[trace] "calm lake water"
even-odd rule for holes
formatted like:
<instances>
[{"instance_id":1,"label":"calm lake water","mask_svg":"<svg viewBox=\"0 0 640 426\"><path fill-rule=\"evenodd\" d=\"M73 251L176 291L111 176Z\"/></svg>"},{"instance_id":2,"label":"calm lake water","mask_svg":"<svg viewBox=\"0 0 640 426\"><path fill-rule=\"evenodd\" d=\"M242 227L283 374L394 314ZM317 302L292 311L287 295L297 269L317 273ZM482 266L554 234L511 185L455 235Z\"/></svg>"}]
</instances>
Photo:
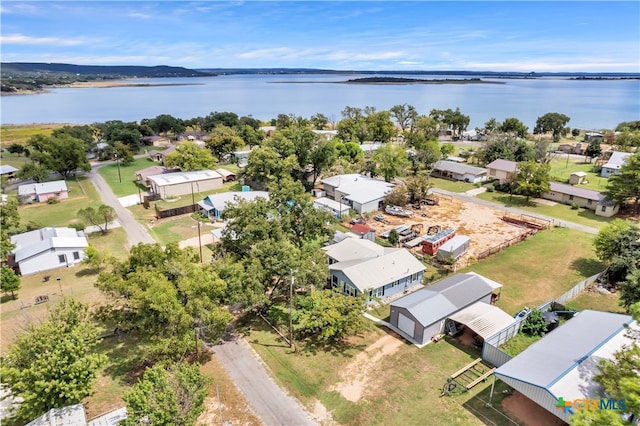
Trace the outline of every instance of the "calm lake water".
<instances>
[{"instance_id":1,"label":"calm lake water","mask_svg":"<svg viewBox=\"0 0 640 426\"><path fill-rule=\"evenodd\" d=\"M189 84L180 86L99 88L60 88L44 94L9 96L1 97L1 124L58 123L87 124L112 120L136 121L166 113L184 119L207 115L214 111L231 111L241 116L249 115L262 120L268 120L282 113L309 117L319 112L338 122L342 117L341 112L345 106L361 107L374 106L379 110L387 110L394 105L406 103L415 106L419 114L427 114L433 109L458 108L472 119L468 129L481 126L492 117L501 120L515 116L532 129L538 117L548 112L560 112L572 118L568 126L586 129L614 128L619 122L640 119L640 80L581 81L556 78L522 79L484 79L505 84L379 85L348 85L334 83L363 75L231 75L217 77L162 79L137 79L134 83L149 84ZM412 78L439 78L436 76L406 76Z\"/></svg>"}]
</instances>

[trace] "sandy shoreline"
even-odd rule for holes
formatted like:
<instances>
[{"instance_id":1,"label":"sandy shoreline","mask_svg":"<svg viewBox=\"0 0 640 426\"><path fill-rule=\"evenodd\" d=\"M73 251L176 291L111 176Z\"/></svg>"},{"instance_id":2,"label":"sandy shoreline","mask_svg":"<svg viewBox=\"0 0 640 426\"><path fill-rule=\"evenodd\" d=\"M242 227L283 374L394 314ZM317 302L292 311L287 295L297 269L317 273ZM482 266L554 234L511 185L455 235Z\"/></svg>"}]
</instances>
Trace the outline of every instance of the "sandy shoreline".
<instances>
[{"instance_id":1,"label":"sandy shoreline","mask_svg":"<svg viewBox=\"0 0 640 426\"><path fill-rule=\"evenodd\" d=\"M201 85L204 83L139 83L128 80L125 81L121 80L106 81L103 80L99 81L77 82L65 85L60 85L48 86L47 88L38 90L19 90L15 92L1 92L2 96L23 95L28 95L48 93L53 89L58 88L108 88L131 87L151 87L174 86L182 86Z\"/></svg>"}]
</instances>

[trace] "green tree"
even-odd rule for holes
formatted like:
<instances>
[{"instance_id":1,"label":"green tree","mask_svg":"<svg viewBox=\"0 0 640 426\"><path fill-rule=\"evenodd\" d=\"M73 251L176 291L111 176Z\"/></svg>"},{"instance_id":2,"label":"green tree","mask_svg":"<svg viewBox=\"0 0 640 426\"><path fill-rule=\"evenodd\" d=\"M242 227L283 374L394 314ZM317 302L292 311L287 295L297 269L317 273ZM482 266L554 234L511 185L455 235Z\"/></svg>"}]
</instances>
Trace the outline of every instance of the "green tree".
<instances>
[{"instance_id":1,"label":"green tree","mask_svg":"<svg viewBox=\"0 0 640 426\"><path fill-rule=\"evenodd\" d=\"M51 172L45 165L36 163L25 163L20 169L17 173L17 177L24 180L32 180L36 182L40 182L46 179L50 176Z\"/></svg>"},{"instance_id":2,"label":"green tree","mask_svg":"<svg viewBox=\"0 0 640 426\"><path fill-rule=\"evenodd\" d=\"M602 150L599 141L594 139L590 141L585 151L585 159L588 159L590 163L592 159L601 155L602 154Z\"/></svg>"},{"instance_id":3,"label":"green tree","mask_svg":"<svg viewBox=\"0 0 640 426\"><path fill-rule=\"evenodd\" d=\"M127 405L127 418L119 423L125 426L132 426L144 424L186 426L195 424L198 417L204 410L204 403L211 379L200 372L198 366L181 363L173 366L168 369L159 364L146 370L142 379L122 397Z\"/></svg>"},{"instance_id":4,"label":"green tree","mask_svg":"<svg viewBox=\"0 0 640 426\"><path fill-rule=\"evenodd\" d=\"M503 121L500 127L500 131L507 133L520 138L526 138L528 131L528 127L517 118L508 118Z\"/></svg>"},{"instance_id":5,"label":"green tree","mask_svg":"<svg viewBox=\"0 0 640 426\"><path fill-rule=\"evenodd\" d=\"M407 193L410 202L415 202L427 198L430 189L433 186L428 177L421 175L416 175L406 178L406 184Z\"/></svg>"},{"instance_id":6,"label":"green tree","mask_svg":"<svg viewBox=\"0 0 640 426\"><path fill-rule=\"evenodd\" d=\"M15 274L14 270L6 265L2 265L0 271L0 290L3 292L11 292L12 297L15 301L16 297L14 292L20 289L20 277Z\"/></svg>"},{"instance_id":7,"label":"green tree","mask_svg":"<svg viewBox=\"0 0 640 426\"><path fill-rule=\"evenodd\" d=\"M327 343L333 343L341 341L350 336L358 334L366 330L367 325L366 320L362 314L367 303L363 296L357 297L346 296L335 290L312 290L309 295L300 297L295 300L294 325L294 330L298 338L310 338L317 341Z\"/></svg>"},{"instance_id":8,"label":"green tree","mask_svg":"<svg viewBox=\"0 0 640 426\"><path fill-rule=\"evenodd\" d=\"M96 209L90 206L87 207L78 211L78 216L79 216L91 224L98 227L103 235L108 233L108 225L116 219L117 215L113 207L103 204Z\"/></svg>"},{"instance_id":9,"label":"green tree","mask_svg":"<svg viewBox=\"0 0 640 426\"><path fill-rule=\"evenodd\" d=\"M318 130L322 130L326 128L326 127L329 123L329 120L324 114L318 113L316 114L310 118L310 122L314 129Z\"/></svg>"},{"instance_id":10,"label":"green tree","mask_svg":"<svg viewBox=\"0 0 640 426\"><path fill-rule=\"evenodd\" d=\"M45 137L40 135L34 137L29 140L29 146L31 153L31 159L41 165L62 175L65 179L78 170L86 171L90 171L91 167L86 157L86 148L84 142L67 134L62 134L58 136Z\"/></svg>"},{"instance_id":11,"label":"green tree","mask_svg":"<svg viewBox=\"0 0 640 426\"><path fill-rule=\"evenodd\" d=\"M231 128L238 126L239 122L240 122L237 114L230 112L213 112L203 119L201 127L203 131L210 132L215 129L216 126L221 125Z\"/></svg>"},{"instance_id":12,"label":"green tree","mask_svg":"<svg viewBox=\"0 0 640 426\"><path fill-rule=\"evenodd\" d=\"M115 141L113 148L114 158L123 166L127 166L133 163L134 159L134 155L129 146L119 141Z\"/></svg>"},{"instance_id":13,"label":"green tree","mask_svg":"<svg viewBox=\"0 0 640 426\"><path fill-rule=\"evenodd\" d=\"M533 309L530 313L523 325L521 330L525 335L530 336L542 336L546 333L547 324L543 317L541 310Z\"/></svg>"},{"instance_id":14,"label":"green tree","mask_svg":"<svg viewBox=\"0 0 640 426\"><path fill-rule=\"evenodd\" d=\"M400 185L396 187L384 197L383 204L386 206L403 206L408 202L407 190L404 186Z\"/></svg>"},{"instance_id":15,"label":"green tree","mask_svg":"<svg viewBox=\"0 0 640 426\"><path fill-rule=\"evenodd\" d=\"M17 143L11 143L7 148L8 153L17 154L19 156L25 152L25 148L24 145Z\"/></svg>"},{"instance_id":16,"label":"green tree","mask_svg":"<svg viewBox=\"0 0 640 426\"><path fill-rule=\"evenodd\" d=\"M339 142L335 144L337 158L345 159L351 163L356 163L364 158L364 153L358 144L353 142Z\"/></svg>"},{"instance_id":17,"label":"green tree","mask_svg":"<svg viewBox=\"0 0 640 426\"><path fill-rule=\"evenodd\" d=\"M87 150L93 147L96 139L96 131L92 126L84 125L81 126L64 126L60 128L53 130L54 131L50 134L55 137L63 135L68 135L74 138L79 139L83 141Z\"/></svg>"},{"instance_id":18,"label":"green tree","mask_svg":"<svg viewBox=\"0 0 640 426\"><path fill-rule=\"evenodd\" d=\"M275 149L270 146L261 146L252 150L249 156L247 166L244 171L244 176L251 181L257 186L268 188L273 184L288 176L292 176L297 168L297 158L293 154L283 158Z\"/></svg>"},{"instance_id":19,"label":"green tree","mask_svg":"<svg viewBox=\"0 0 640 426\"><path fill-rule=\"evenodd\" d=\"M149 121L149 125L154 132L167 136L168 132L172 132L174 134L178 134L184 132L186 128L183 120L179 119L167 114L162 114Z\"/></svg>"},{"instance_id":20,"label":"green tree","mask_svg":"<svg viewBox=\"0 0 640 426\"><path fill-rule=\"evenodd\" d=\"M399 235L396 229L392 229L389 234L388 239L389 244L390 244L394 247L396 247L398 245L399 241Z\"/></svg>"},{"instance_id":21,"label":"green tree","mask_svg":"<svg viewBox=\"0 0 640 426\"><path fill-rule=\"evenodd\" d=\"M373 107L368 107L369 114L365 118L365 124L367 131L367 140L377 141L378 142L388 142L392 137L396 136L397 131L395 126L391 120L389 111L375 111Z\"/></svg>"},{"instance_id":22,"label":"green tree","mask_svg":"<svg viewBox=\"0 0 640 426\"><path fill-rule=\"evenodd\" d=\"M449 156L455 152L455 148L453 144L449 143L440 146L441 156L444 159L448 158Z\"/></svg>"},{"instance_id":23,"label":"green tree","mask_svg":"<svg viewBox=\"0 0 640 426\"><path fill-rule=\"evenodd\" d=\"M70 299L64 299L52 309L46 322L28 324L26 331L17 338L16 342L0 359L0 370L3 382L10 388L13 395L24 399L18 406L14 416L16 420L30 420L39 416L52 408L59 408L80 402L90 393L98 371L106 360L106 356L92 353L98 342L98 331L91 323L87 306Z\"/></svg>"},{"instance_id":24,"label":"green tree","mask_svg":"<svg viewBox=\"0 0 640 426\"><path fill-rule=\"evenodd\" d=\"M266 137L266 133L262 130L258 129L254 129L251 125L245 124L240 126L236 129L238 135L251 150L254 146L259 146Z\"/></svg>"},{"instance_id":25,"label":"green tree","mask_svg":"<svg viewBox=\"0 0 640 426\"><path fill-rule=\"evenodd\" d=\"M210 132L210 138L207 142L207 146L218 158L222 158L225 154L230 154L244 146L244 140L240 137L235 129L221 124L219 124Z\"/></svg>"},{"instance_id":26,"label":"green tree","mask_svg":"<svg viewBox=\"0 0 640 426\"><path fill-rule=\"evenodd\" d=\"M4 261L15 247L11 242L9 234L17 233L20 228L20 219L18 211L18 201L14 198L9 198L7 202L0 205L0 261Z\"/></svg>"},{"instance_id":27,"label":"green tree","mask_svg":"<svg viewBox=\"0 0 640 426\"><path fill-rule=\"evenodd\" d=\"M203 170L212 168L217 161L208 148L198 146L195 142L187 141L180 144L176 148L176 150L168 155L165 161L165 165L169 167L177 167L184 171Z\"/></svg>"},{"instance_id":28,"label":"green tree","mask_svg":"<svg viewBox=\"0 0 640 426\"><path fill-rule=\"evenodd\" d=\"M516 175L514 190L515 194L525 195L528 202L530 197L539 197L544 193L550 191L550 165L538 163L531 161L518 163L518 171Z\"/></svg>"},{"instance_id":29,"label":"green tree","mask_svg":"<svg viewBox=\"0 0 640 426\"><path fill-rule=\"evenodd\" d=\"M618 174L611 175L608 180L608 184L605 193L606 199L621 202L632 202L633 206L634 214L640 214L640 151L626 158L625 162L621 167Z\"/></svg>"},{"instance_id":30,"label":"green tree","mask_svg":"<svg viewBox=\"0 0 640 426\"><path fill-rule=\"evenodd\" d=\"M406 104L396 105L390 108L390 112L391 116L396 122L401 129L403 133L407 130L410 132L414 129L418 114L414 106Z\"/></svg>"},{"instance_id":31,"label":"green tree","mask_svg":"<svg viewBox=\"0 0 640 426\"><path fill-rule=\"evenodd\" d=\"M386 182L390 182L394 178L404 174L407 168L410 164L406 152L402 146L393 144L385 144L377 150L373 156L377 169L383 176Z\"/></svg>"},{"instance_id":32,"label":"green tree","mask_svg":"<svg viewBox=\"0 0 640 426\"><path fill-rule=\"evenodd\" d=\"M555 113L547 113L537 118L535 127L534 128L534 134L540 134L550 132L552 133L554 142L558 142L561 136L566 135L566 124L570 121L569 117L563 114L553 112Z\"/></svg>"}]
</instances>

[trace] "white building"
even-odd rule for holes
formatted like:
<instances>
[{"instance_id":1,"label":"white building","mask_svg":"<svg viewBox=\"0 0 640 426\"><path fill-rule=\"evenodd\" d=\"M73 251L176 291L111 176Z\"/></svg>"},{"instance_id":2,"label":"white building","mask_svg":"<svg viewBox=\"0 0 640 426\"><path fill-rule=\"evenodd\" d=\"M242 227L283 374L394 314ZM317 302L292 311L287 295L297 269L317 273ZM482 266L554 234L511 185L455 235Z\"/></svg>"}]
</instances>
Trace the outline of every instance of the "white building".
<instances>
[{"instance_id":1,"label":"white building","mask_svg":"<svg viewBox=\"0 0 640 426\"><path fill-rule=\"evenodd\" d=\"M602 166L601 175L603 177L608 177L613 174L619 174L620 168L624 165L627 158L632 155L631 153L621 152L613 152L607 163Z\"/></svg>"},{"instance_id":2,"label":"white building","mask_svg":"<svg viewBox=\"0 0 640 426\"><path fill-rule=\"evenodd\" d=\"M194 193L200 193L222 188L223 184L223 177L218 173L212 170L200 170L202 171L179 172L159 174L159 175L148 176L147 180L150 184L150 191L159 195L162 199Z\"/></svg>"},{"instance_id":3,"label":"white building","mask_svg":"<svg viewBox=\"0 0 640 426\"><path fill-rule=\"evenodd\" d=\"M342 205L346 205L355 210L360 214L380 210L385 196L392 191L394 185L390 183L374 179L358 174L343 174L321 180L326 193L326 197L332 199Z\"/></svg>"},{"instance_id":4,"label":"white building","mask_svg":"<svg viewBox=\"0 0 640 426\"><path fill-rule=\"evenodd\" d=\"M12 236L11 241L15 246L13 252L13 262L18 265L21 275L27 275L62 267L66 267L80 263L86 256L84 251L88 246L88 242L84 233L71 228L49 227Z\"/></svg>"}]
</instances>

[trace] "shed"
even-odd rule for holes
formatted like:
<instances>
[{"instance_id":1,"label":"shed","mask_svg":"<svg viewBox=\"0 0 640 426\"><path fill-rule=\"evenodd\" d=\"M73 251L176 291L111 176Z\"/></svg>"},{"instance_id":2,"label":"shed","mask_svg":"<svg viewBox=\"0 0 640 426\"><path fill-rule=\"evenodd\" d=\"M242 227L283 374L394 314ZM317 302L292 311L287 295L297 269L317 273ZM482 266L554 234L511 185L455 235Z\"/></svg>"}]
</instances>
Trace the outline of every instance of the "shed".
<instances>
[{"instance_id":1,"label":"shed","mask_svg":"<svg viewBox=\"0 0 640 426\"><path fill-rule=\"evenodd\" d=\"M314 200L313 204L315 208L327 210L334 214L336 217L340 218L344 215L348 215L350 210L350 206L345 202L341 203L330 198L326 197L322 197Z\"/></svg>"},{"instance_id":2,"label":"shed","mask_svg":"<svg viewBox=\"0 0 640 426\"><path fill-rule=\"evenodd\" d=\"M470 244L470 239L466 236L458 235L449 240L444 242L438 249L436 254L438 260L451 259L457 259L468 251Z\"/></svg>"},{"instance_id":3,"label":"shed","mask_svg":"<svg viewBox=\"0 0 640 426\"><path fill-rule=\"evenodd\" d=\"M433 337L443 332L446 320L463 309L477 302L483 302L490 304L494 291L498 290L502 285L475 273L464 273L448 277L424 289L415 292L391 303L390 323L399 330L407 339L416 344L421 345L429 343Z\"/></svg>"},{"instance_id":4,"label":"shed","mask_svg":"<svg viewBox=\"0 0 640 426\"><path fill-rule=\"evenodd\" d=\"M223 180L223 182L228 182L236 180L236 174L226 169L222 168L215 169L215 171L221 175Z\"/></svg>"},{"instance_id":5,"label":"shed","mask_svg":"<svg viewBox=\"0 0 640 426\"><path fill-rule=\"evenodd\" d=\"M375 241L375 230L366 225L362 224L356 224L351 227L350 232L356 235L358 238L365 239L372 241Z\"/></svg>"},{"instance_id":6,"label":"shed","mask_svg":"<svg viewBox=\"0 0 640 426\"><path fill-rule=\"evenodd\" d=\"M422 241L422 252L431 255L435 255L440 247L447 241L455 237L455 230L451 228L448 228L433 235L429 236Z\"/></svg>"},{"instance_id":7,"label":"shed","mask_svg":"<svg viewBox=\"0 0 640 426\"><path fill-rule=\"evenodd\" d=\"M466 326L481 337L483 339L489 338L501 330L515 323L515 319L511 316L496 306L483 302L477 302L462 310L450 316L449 319L458 323Z\"/></svg>"},{"instance_id":8,"label":"shed","mask_svg":"<svg viewBox=\"0 0 640 426\"><path fill-rule=\"evenodd\" d=\"M172 197L189 194L206 192L217 189L222 188L222 176L216 172L211 170L202 170L200 171L178 172L148 176L147 179L150 183L150 189L153 193L158 194L161 198Z\"/></svg>"},{"instance_id":9,"label":"shed","mask_svg":"<svg viewBox=\"0 0 640 426\"><path fill-rule=\"evenodd\" d=\"M5 176L9 178L14 178L16 173L19 169L16 168L10 165L2 164L4 165L0 165L0 174L1 176Z\"/></svg>"},{"instance_id":10,"label":"shed","mask_svg":"<svg viewBox=\"0 0 640 426\"><path fill-rule=\"evenodd\" d=\"M569 184L573 185L577 185L582 183L585 179L587 175L585 172L583 172L577 171L579 172L574 172L570 174L569 180Z\"/></svg>"}]
</instances>

